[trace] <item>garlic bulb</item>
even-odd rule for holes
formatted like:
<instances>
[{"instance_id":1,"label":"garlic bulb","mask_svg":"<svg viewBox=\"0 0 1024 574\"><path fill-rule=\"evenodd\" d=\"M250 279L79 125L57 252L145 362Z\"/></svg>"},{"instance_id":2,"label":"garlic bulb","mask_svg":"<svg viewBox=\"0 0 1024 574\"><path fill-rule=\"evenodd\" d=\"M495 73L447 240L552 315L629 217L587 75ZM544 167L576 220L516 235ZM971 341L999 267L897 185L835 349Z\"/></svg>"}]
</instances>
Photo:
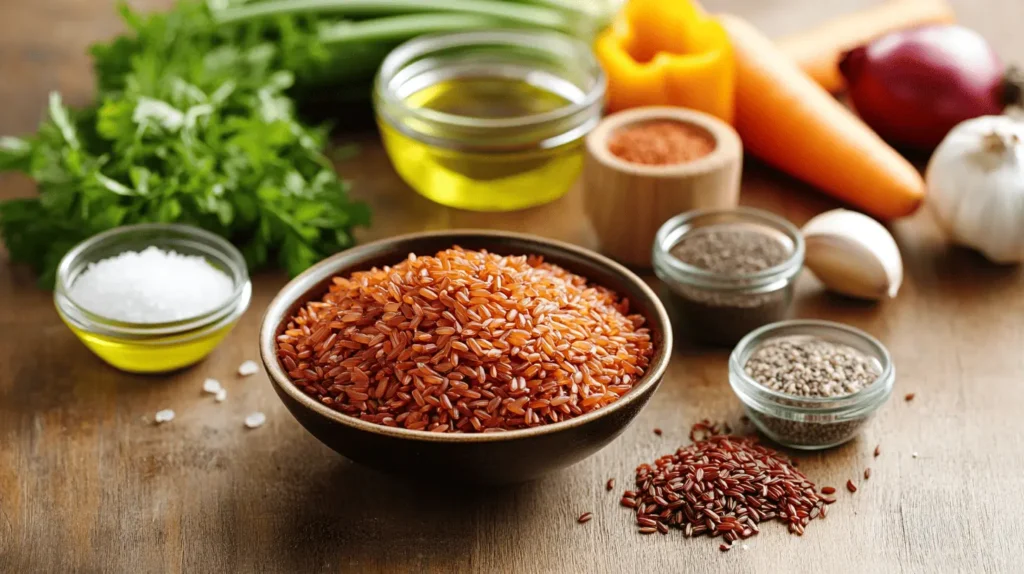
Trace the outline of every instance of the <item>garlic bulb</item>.
<instances>
[{"instance_id":1,"label":"garlic bulb","mask_svg":"<svg viewBox=\"0 0 1024 574\"><path fill-rule=\"evenodd\" d=\"M828 289L848 296L873 300L895 297L902 283L903 273L902 259L895 241L886 228L872 218L857 212L841 209L837 209L819 215L811 219L802 230L805 240L805 264Z\"/></svg>"},{"instance_id":2,"label":"garlic bulb","mask_svg":"<svg viewBox=\"0 0 1024 574\"><path fill-rule=\"evenodd\" d=\"M950 132L933 154L926 172L929 204L943 229L953 242L976 249L993 261L1000 263L1024 262L1024 133L1024 123L1007 116L984 116L963 122Z\"/></svg>"}]
</instances>

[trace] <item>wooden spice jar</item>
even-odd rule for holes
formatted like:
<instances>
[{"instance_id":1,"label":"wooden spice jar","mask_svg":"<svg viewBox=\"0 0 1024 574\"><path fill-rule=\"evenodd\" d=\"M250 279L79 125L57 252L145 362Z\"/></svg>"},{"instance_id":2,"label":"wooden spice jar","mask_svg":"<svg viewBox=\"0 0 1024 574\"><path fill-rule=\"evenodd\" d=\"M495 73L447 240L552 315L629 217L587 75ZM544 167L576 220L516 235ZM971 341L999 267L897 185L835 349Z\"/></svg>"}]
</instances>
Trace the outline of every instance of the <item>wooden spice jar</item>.
<instances>
[{"instance_id":1,"label":"wooden spice jar","mask_svg":"<svg viewBox=\"0 0 1024 574\"><path fill-rule=\"evenodd\" d=\"M586 160L583 175L585 208L597 234L602 252L623 263L634 266L649 267L655 235L662 224L677 214L694 209L735 207L738 202L742 165L742 147L739 137L733 128L719 119L698 111L674 107L642 107L628 110L607 116L586 138ZM682 123L691 140L644 141L643 137L653 137L675 122ZM627 137L625 131L646 126L651 126L650 133L640 137ZM636 145L638 149L629 150L628 145ZM609 144L616 146L614 153Z\"/></svg>"}]
</instances>

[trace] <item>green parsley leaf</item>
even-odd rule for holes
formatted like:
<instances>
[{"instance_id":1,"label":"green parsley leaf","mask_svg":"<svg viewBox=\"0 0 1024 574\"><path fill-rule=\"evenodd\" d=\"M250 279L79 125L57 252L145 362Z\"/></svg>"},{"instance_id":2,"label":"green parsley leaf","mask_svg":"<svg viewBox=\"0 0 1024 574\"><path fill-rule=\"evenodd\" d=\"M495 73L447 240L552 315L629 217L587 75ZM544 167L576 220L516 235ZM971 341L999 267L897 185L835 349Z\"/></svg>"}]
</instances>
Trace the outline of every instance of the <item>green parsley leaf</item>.
<instances>
[{"instance_id":1,"label":"green parsley leaf","mask_svg":"<svg viewBox=\"0 0 1024 574\"><path fill-rule=\"evenodd\" d=\"M0 138L0 171L20 170L37 181L38 197L0 202L0 233L13 260L31 265L39 274L41 286L52 286L56 268L63 255L81 240L112 227L143 222L179 222L202 226L238 245L253 269L273 262L293 274L353 244L353 228L370 224L367 207L348 198L348 184L338 179L323 154L326 132L297 120L289 91L297 73L309 73L328 61L324 48L317 45L315 20L307 16L289 16L232 25L217 25L204 3L185 0L169 12L144 15L120 8L131 33L92 48L99 91L95 105L78 111L65 107L58 93L51 95L48 116L32 138Z\"/></svg>"}]
</instances>

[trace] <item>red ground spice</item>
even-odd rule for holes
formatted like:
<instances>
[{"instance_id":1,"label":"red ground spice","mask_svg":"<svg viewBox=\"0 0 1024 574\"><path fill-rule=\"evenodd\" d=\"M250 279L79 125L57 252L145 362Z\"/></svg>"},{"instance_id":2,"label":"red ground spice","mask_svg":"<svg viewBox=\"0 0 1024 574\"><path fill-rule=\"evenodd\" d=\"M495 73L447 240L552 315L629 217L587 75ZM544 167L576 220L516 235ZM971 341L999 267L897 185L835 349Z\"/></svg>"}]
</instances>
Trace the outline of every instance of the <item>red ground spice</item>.
<instances>
[{"instance_id":1,"label":"red ground spice","mask_svg":"<svg viewBox=\"0 0 1024 574\"><path fill-rule=\"evenodd\" d=\"M614 155L628 162L649 165L667 165L691 162L708 155L715 149L715 143L711 135L700 127L677 121L659 120L630 125L615 132L608 140L608 150Z\"/></svg>"}]
</instances>

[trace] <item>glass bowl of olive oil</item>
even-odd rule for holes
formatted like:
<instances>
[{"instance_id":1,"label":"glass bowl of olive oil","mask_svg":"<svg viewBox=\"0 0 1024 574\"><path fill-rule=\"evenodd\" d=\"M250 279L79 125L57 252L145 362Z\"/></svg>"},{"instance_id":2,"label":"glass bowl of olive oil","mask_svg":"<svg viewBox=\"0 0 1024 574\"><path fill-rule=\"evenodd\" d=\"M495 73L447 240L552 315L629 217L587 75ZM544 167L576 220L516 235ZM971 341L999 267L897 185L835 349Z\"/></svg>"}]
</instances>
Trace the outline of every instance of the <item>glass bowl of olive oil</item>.
<instances>
[{"instance_id":1,"label":"glass bowl of olive oil","mask_svg":"<svg viewBox=\"0 0 1024 574\"><path fill-rule=\"evenodd\" d=\"M237 248L219 236L192 226L173 224L141 224L121 227L93 236L73 248L62 260L58 268L54 296L55 305L62 320L91 351L107 363L123 371L137 373L156 373L169 372L189 366L203 359L221 343L247 309L251 299L252 289L244 258ZM215 303L199 314L158 322L138 322L103 315L76 297L75 284L92 265L129 253L137 254L151 247L183 257L200 258L229 281L223 300Z\"/></svg>"},{"instance_id":2,"label":"glass bowl of olive oil","mask_svg":"<svg viewBox=\"0 0 1024 574\"><path fill-rule=\"evenodd\" d=\"M494 30L424 36L398 46L384 61L375 82L374 102L382 138L395 170L417 192L442 205L476 211L511 211L543 204L563 196L577 179L583 165L583 138L600 120L605 90L605 77L589 46L566 35L548 31Z\"/></svg>"}]
</instances>

